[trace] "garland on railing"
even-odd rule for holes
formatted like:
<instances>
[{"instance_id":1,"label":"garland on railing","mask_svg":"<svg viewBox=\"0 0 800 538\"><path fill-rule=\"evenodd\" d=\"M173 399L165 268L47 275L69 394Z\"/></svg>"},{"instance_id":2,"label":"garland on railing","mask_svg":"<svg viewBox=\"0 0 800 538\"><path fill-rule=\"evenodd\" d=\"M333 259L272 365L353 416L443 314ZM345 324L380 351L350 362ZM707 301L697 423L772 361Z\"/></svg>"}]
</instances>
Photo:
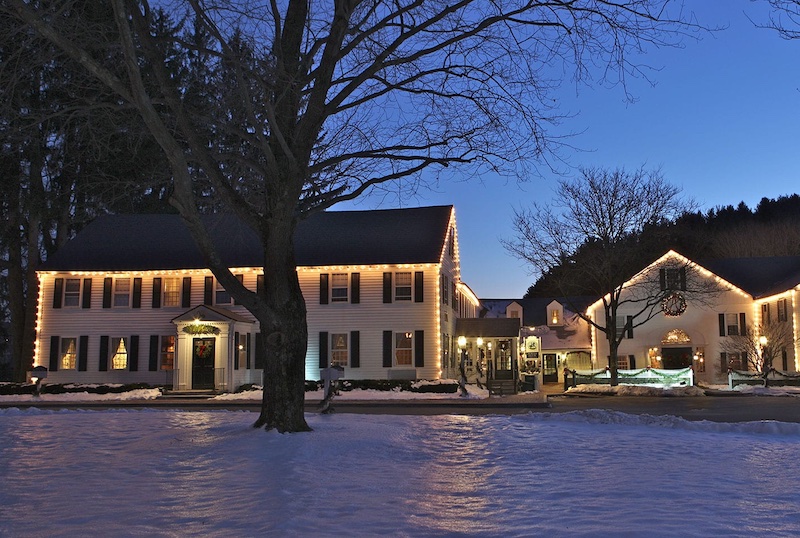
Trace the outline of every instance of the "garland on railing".
<instances>
[{"instance_id":1,"label":"garland on railing","mask_svg":"<svg viewBox=\"0 0 800 538\"><path fill-rule=\"evenodd\" d=\"M209 324L198 324L194 323L196 324L187 325L183 327L182 331L188 334L193 335L207 335L211 334L216 335L220 333L220 329L219 328Z\"/></svg>"},{"instance_id":2,"label":"garland on railing","mask_svg":"<svg viewBox=\"0 0 800 538\"><path fill-rule=\"evenodd\" d=\"M730 373L734 374L743 378L758 378L763 379L764 373L760 372L756 372L737 370L731 369ZM771 368L767 373L767 375L773 375L793 379L800 379L800 373L796 374L792 374L784 372Z\"/></svg>"}]
</instances>

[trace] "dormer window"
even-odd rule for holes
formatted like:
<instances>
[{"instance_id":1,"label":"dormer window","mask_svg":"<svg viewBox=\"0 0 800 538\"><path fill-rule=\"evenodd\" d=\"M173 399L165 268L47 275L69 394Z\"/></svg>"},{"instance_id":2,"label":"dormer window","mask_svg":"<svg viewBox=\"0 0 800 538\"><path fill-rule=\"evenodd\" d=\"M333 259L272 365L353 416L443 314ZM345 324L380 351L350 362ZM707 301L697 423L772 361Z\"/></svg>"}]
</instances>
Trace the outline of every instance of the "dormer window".
<instances>
[{"instance_id":1,"label":"dormer window","mask_svg":"<svg viewBox=\"0 0 800 538\"><path fill-rule=\"evenodd\" d=\"M551 311L550 322L551 320L551 325L558 325L561 323L560 314L559 310L555 309Z\"/></svg>"}]
</instances>

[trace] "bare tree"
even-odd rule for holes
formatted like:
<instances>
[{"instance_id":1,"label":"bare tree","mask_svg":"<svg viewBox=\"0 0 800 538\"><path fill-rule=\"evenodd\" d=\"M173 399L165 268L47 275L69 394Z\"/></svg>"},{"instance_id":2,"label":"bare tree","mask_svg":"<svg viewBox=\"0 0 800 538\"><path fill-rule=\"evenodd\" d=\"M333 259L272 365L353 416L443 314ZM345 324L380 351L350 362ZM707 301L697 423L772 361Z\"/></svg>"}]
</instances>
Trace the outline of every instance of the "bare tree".
<instances>
[{"instance_id":1,"label":"bare tree","mask_svg":"<svg viewBox=\"0 0 800 538\"><path fill-rule=\"evenodd\" d=\"M648 75L635 56L649 46L675 45L698 27L680 3L667 0L544 0L511 2L420 0L380 1L337 0L330 4L300 0L280 2L190 0L167 2L174 14L189 12L200 21L209 39L202 52L227 78L215 111L196 111L186 106L176 80L155 69L155 89L147 85L140 68L143 60L157 67L164 65L163 43L149 32L152 9L148 0L111 0L117 21L112 47L120 53L126 73L116 76L75 40L63 22L76 0L44 2L5 0L9 15L34 28L112 89L124 104L138 112L169 161L174 183L172 199L219 282L258 319L265 344L264 401L256 425L286 431L308 430L303 415L304 359L307 341L306 311L295 268L293 237L298 219L392 182L418 183L425 171L436 173L454 165L473 175L488 170L525 175L529 164L546 163L559 139L551 130L560 117L553 93L567 73L584 82L599 70L602 83L625 85L626 77ZM237 215L261 236L266 284L261 295L245 289L221 262L196 210L201 192Z\"/></svg>"},{"instance_id":2,"label":"bare tree","mask_svg":"<svg viewBox=\"0 0 800 538\"><path fill-rule=\"evenodd\" d=\"M602 299L605 319L595 319L571 303L570 308L604 335L609 342L612 384L617 384L617 350L627 331L642 325L664 310L666 302L675 302L672 308L680 309L689 297L705 302L719 291L711 281L700 274L696 265L686 258L674 256L644 270L642 259L655 260L663 243L652 235L692 207L691 203L681 198L679 189L666 182L659 171L585 168L577 179L559 181L554 201L548 205L534 204L529 208L515 211L513 225L517 236L503 242L510 253L528 263L534 275L549 275L569 304L573 296L590 294ZM624 309L627 316L623 323L617 323L619 308Z\"/></svg>"},{"instance_id":3,"label":"bare tree","mask_svg":"<svg viewBox=\"0 0 800 538\"><path fill-rule=\"evenodd\" d=\"M733 354L739 357L742 365L748 370L754 371L761 375L765 388L769 385L769 375L774 369L774 361L794 345L793 329L790 323L783 321L774 321L761 323L745 328L745 334L728 336L721 340L720 349L729 355Z\"/></svg>"}]
</instances>

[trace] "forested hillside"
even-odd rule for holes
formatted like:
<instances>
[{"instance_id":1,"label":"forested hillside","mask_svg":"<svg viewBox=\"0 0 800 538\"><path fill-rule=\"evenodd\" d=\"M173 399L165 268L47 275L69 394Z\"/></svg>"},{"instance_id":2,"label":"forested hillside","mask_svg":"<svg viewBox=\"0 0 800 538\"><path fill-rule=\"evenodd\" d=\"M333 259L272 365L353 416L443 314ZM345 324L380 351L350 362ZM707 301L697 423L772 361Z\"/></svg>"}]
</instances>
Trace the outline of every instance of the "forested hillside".
<instances>
[{"instance_id":1,"label":"forested hillside","mask_svg":"<svg viewBox=\"0 0 800 538\"><path fill-rule=\"evenodd\" d=\"M650 228L643 233L629 239L631 247L641 253L641 268L645 266L671 248L691 259L700 261L704 259L800 255L800 195L792 194L775 199L763 198L753 210L742 201L738 206L717 207L704 212L685 213L675 221ZM564 294L555 284L555 273L569 271L570 262L589 256L596 246L587 241L573 257L557 269L543 276L527 290L525 297L559 296ZM590 290L583 288L577 278L571 294L578 295L590 294Z\"/></svg>"}]
</instances>

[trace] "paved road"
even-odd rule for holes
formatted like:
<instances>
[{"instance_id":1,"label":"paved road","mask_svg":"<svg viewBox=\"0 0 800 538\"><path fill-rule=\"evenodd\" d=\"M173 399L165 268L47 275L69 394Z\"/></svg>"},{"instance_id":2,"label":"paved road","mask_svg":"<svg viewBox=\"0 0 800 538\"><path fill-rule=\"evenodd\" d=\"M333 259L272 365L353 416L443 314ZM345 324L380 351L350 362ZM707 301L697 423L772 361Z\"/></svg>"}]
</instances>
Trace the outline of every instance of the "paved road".
<instances>
[{"instance_id":1,"label":"paved road","mask_svg":"<svg viewBox=\"0 0 800 538\"><path fill-rule=\"evenodd\" d=\"M418 415L453 414L483 415L492 414L517 414L533 412L563 413L592 409L601 409L634 414L665 415L679 416L689 420L707 420L721 422L741 422L765 420L800 423L800 397L730 396L678 397L563 396L550 395L546 406L522 395L484 400L388 400L372 401L334 400L335 412L342 413ZM3 403L0 407L30 407L99 409L116 408L176 408L190 410L230 409L258 411L258 402L226 401L215 401L200 399L170 398L160 398L156 400L69 403L41 402L37 404ZM316 402L308 402L305 411L316 412Z\"/></svg>"}]
</instances>

